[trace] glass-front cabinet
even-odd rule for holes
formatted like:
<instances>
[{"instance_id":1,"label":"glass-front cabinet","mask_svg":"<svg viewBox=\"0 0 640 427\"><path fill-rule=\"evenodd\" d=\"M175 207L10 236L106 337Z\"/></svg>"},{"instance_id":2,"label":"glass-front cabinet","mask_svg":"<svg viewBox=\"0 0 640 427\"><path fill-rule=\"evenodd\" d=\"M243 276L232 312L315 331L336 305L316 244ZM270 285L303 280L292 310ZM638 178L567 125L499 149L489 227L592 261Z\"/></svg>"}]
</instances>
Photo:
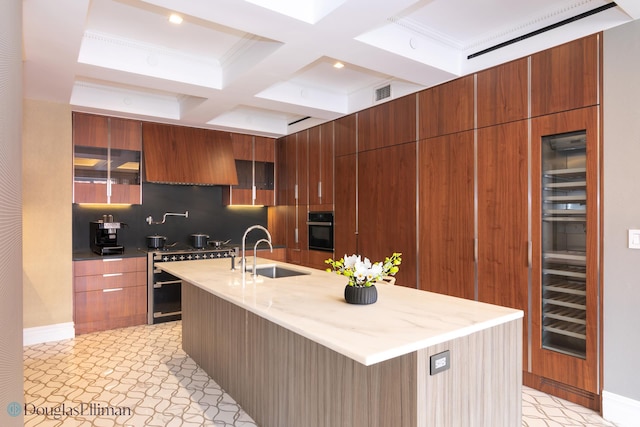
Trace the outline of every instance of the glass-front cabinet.
<instances>
[{"instance_id":1,"label":"glass-front cabinet","mask_svg":"<svg viewBox=\"0 0 640 427\"><path fill-rule=\"evenodd\" d=\"M74 166L74 203L110 203L141 204L141 127L140 122L131 120L74 112L73 116Z\"/></svg>"},{"instance_id":2,"label":"glass-front cabinet","mask_svg":"<svg viewBox=\"0 0 640 427\"><path fill-rule=\"evenodd\" d=\"M532 280L532 333L531 356L532 373L561 384L575 387L594 394L598 394L598 365L600 318L599 250L601 237L599 206L599 147L598 106L532 118L532 252L533 259Z\"/></svg>"}]
</instances>

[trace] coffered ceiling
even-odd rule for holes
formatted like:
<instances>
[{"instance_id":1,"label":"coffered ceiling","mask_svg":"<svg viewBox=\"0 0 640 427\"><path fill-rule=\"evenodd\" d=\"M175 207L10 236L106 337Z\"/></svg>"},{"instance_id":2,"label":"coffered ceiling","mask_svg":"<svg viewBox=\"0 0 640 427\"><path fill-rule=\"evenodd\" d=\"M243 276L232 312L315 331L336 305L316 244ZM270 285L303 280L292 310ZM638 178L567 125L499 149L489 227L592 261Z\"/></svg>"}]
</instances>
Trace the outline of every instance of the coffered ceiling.
<instances>
[{"instance_id":1,"label":"coffered ceiling","mask_svg":"<svg viewBox=\"0 0 640 427\"><path fill-rule=\"evenodd\" d=\"M57 0L24 0L24 97L70 104L77 110L267 136L281 136L480 70L639 18L640 2L635 0L503 0ZM180 25L168 21L172 12L184 19ZM336 61L345 67L334 68Z\"/></svg>"}]
</instances>

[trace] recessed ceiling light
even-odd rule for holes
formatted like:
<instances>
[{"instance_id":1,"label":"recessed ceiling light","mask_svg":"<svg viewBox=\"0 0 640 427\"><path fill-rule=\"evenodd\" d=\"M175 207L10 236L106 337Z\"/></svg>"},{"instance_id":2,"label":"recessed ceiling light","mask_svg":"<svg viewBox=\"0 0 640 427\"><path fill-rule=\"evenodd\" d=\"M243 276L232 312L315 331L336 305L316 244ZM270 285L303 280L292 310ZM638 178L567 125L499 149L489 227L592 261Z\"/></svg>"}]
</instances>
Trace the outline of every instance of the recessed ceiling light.
<instances>
[{"instance_id":1,"label":"recessed ceiling light","mask_svg":"<svg viewBox=\"0 0 640 427\"><path fill-rule=\"evenodd\" d=\"M339 62L334 63L334 68L340 69L344 67L344 64L338 61Z\"/></svg>"},{"instance_id":2,"label":"recessed ceiling light","mask_svg":"<svg viewBox=\"0 0 640 427\"><path fill-rule=\"evenodd\" d=\"M172 23L176 24L180 24L183 22L183 18L179 15L174 13L170 15L169 20Z\"/></svg>"}]
</instances>

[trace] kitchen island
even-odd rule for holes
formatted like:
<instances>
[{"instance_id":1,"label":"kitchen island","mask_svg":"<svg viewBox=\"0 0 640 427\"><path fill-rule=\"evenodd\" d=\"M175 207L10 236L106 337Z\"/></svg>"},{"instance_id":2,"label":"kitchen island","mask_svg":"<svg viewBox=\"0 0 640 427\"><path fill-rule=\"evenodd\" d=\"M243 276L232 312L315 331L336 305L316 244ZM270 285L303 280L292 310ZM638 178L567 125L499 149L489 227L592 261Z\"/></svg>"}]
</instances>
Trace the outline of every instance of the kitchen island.
<instances>
[{"instance_id":1,"label":"kitchen island","mask_svg":"<svg viewBox=\"0 0 640 427\"><path fill-rule=\"evenodd\" d=\"M183 348L222 388L226 390L261 427L304 427L473 426L511 427L521 425L522 311L386 284L378 285L378 302L363 307L344 303L343 294L346 279L333 273L261 259L258 264L273 264L308 274L272 279L231 270L228 258L215 260L174 262L159 267L183 280L182 301Z\"/></svg>"}]
</instances>

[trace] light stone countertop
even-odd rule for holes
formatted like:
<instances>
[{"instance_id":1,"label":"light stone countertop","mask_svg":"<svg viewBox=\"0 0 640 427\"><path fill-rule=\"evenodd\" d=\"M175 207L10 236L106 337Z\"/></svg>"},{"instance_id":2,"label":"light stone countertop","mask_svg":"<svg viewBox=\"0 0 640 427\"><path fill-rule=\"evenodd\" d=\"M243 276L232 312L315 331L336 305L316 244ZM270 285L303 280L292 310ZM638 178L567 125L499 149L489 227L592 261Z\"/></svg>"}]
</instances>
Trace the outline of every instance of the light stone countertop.
<instances>
[{"instance_id":1,"label":"light stone countertop","mask_svg":"<svg viewBox=\"0 0 640 427\"><path fill-rule=\"evenodd\" d=\"M354 305L344 302L345 277L325 271L258 258L258 265L278 265L312 274L274 279L259 277L255 281L250 272L245 273L244 280L236 259L236 271L230 271L230 259L219 259L158 263L157 267L213 294L365 365L371 365L523 317L523 311L399 286L378 284L378 301L370 305ZM247 257L247 266L253 266L253 257Z\"/></svg>"}]
</instances>

